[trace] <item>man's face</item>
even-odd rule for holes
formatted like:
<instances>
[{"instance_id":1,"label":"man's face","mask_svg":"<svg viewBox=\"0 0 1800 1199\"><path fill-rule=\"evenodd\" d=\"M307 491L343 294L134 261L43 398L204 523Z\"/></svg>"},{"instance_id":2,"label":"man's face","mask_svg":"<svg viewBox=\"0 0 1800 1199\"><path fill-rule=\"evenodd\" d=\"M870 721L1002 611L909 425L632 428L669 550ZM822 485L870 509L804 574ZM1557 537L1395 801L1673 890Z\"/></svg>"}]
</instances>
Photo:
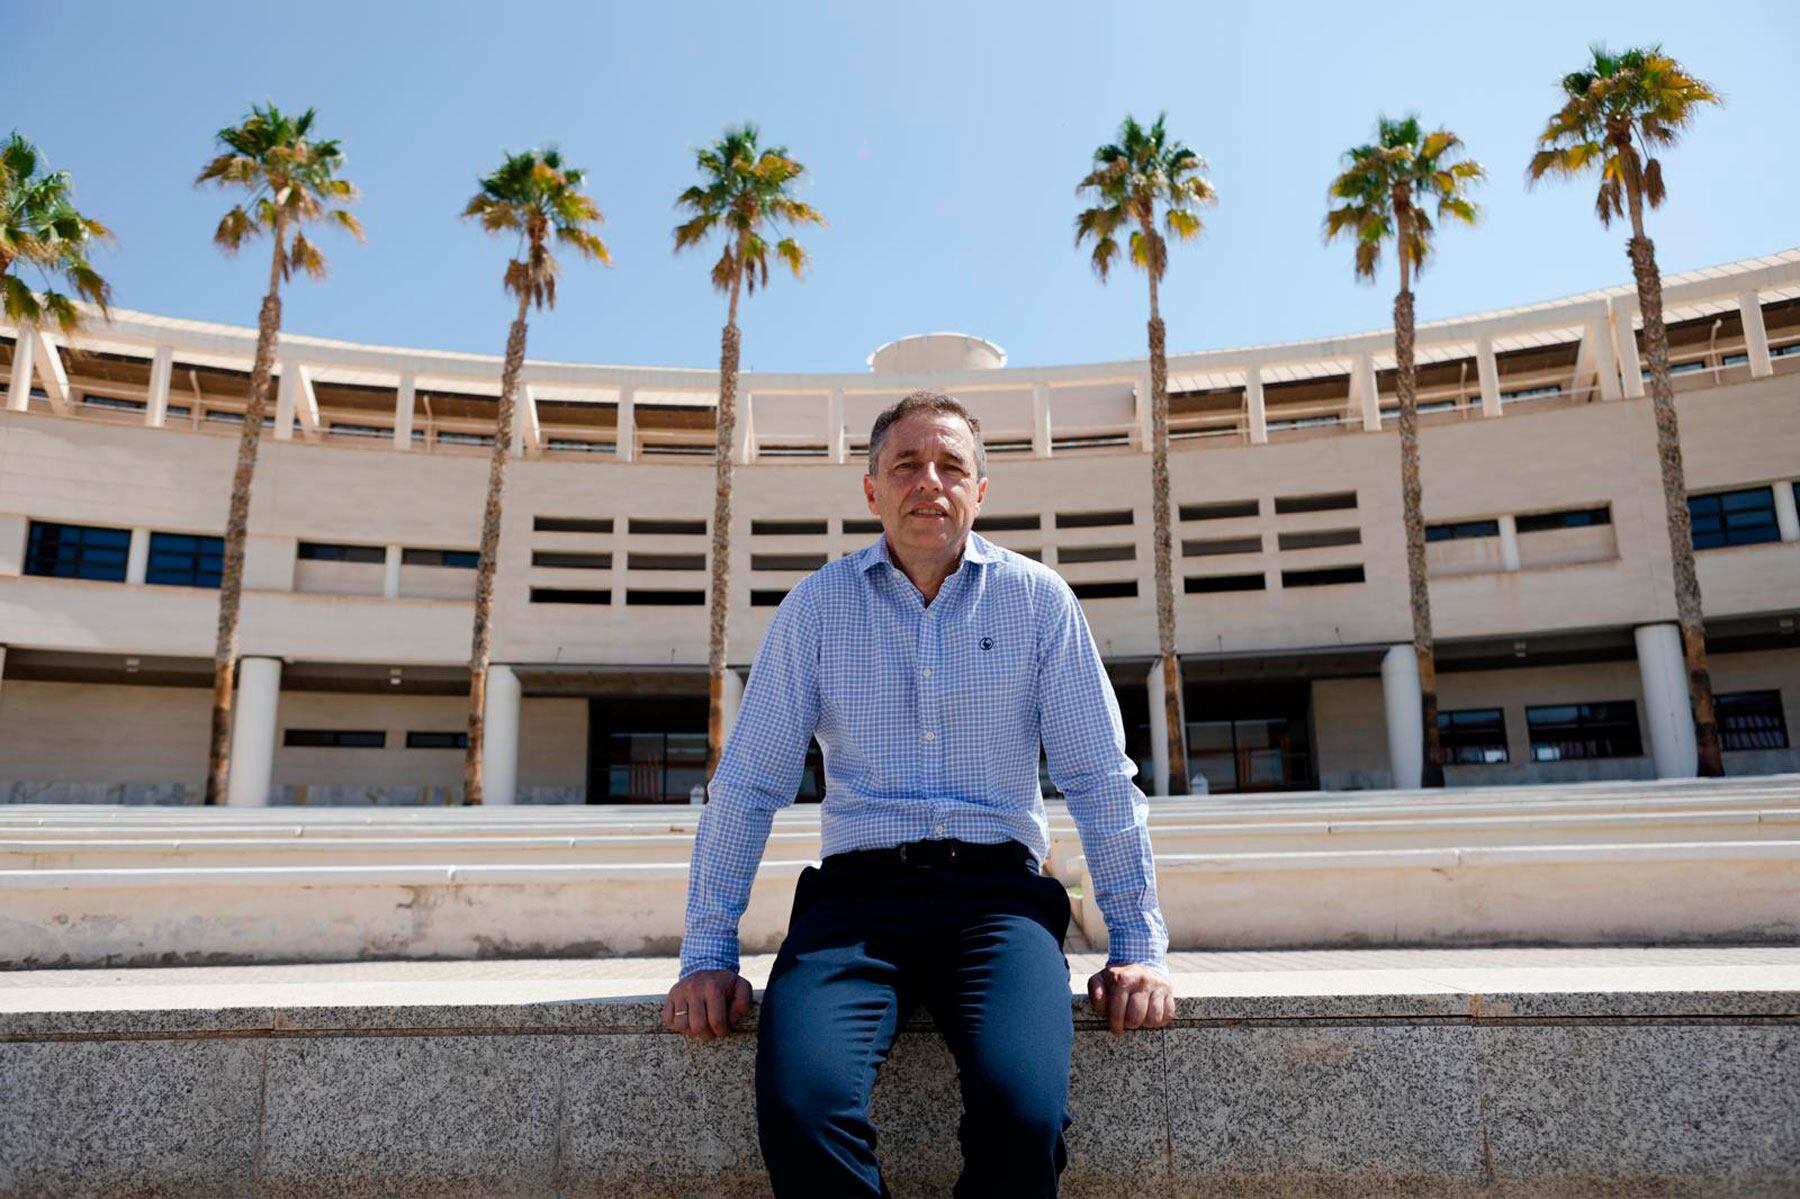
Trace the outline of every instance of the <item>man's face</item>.
<instances>
[{"instance_id":1,"label":"man's face","mask_svg":"<svg viewBox=\"0 0 1800 1199\"><path fill-rule=\"evenodd\" d=\"M974 436L966 422L955 415L925 411L912 413L890 427L880 450L877 475L863 477L869 510L879 517L891 545L903 554L910 549L932 557L959 546L972 526L985 495L987 480L977 478Z\"/></svg>"}]
</instances>

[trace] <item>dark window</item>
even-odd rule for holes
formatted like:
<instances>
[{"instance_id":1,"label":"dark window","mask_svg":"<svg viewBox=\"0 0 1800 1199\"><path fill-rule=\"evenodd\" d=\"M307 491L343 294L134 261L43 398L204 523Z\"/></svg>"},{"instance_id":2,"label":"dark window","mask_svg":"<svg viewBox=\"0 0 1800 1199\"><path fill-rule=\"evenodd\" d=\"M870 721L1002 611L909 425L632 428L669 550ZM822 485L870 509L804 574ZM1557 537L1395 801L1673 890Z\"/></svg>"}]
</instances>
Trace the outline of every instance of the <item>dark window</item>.
<instances>
[{"instance_id":1,"label":"dark window","mask_svg":"<svg viewBox=\"0 0 1800 1199\"><path fill-rule=\"evenodd\" d=\"M827 522L823 520L796 520L753 520L751 524L751 535L823 535L827 533Z\"/></svg>"},{"instance_id":2,"label":"dark window","mask_svg":"<svg viewBox=\"0 0 1800 1199\"><path fill-rule=\"evenodd\" d=\"M156 532L151 535L145 582L152 584L215 588L220 587L223 567L223 538L217 537Z\"/></svg>"},{"instance_id":3,"label":"dark window","mask_svg":"<svg viewBox=\"0 0 1800 1199\"><path fill-rule=\"evenodd\" d=\"M1445 763L1461 765L1500 764L1509 761L1503 710L1496 708L1438 712L1439 735Z\"/></svg>"},{"instance_id":4,"label":"dark window","mask_svg":"<svg viewBox=\"0 0 1800 1199\"><path fill-rule=\"evenodd\" d=\"M1641 756L1643 752L1635 705L1631 700L1527 707L1527 720L1532 759L1540 762Z\"/></svg>"},{"instance_id":5,"label":"dark window","mask_svg":"<svg viewBox=\"0 0 1800 1199\"><path fill-rule=\"evenodd\" d=\"M633 570L691 571L701 571L706 569L706 555L702 553L655 553L633 552L628 554L628 569Z\"/></svg>"},{"instance_id":6,"label":"dark window","mask_svg":"<svg viewBox=\"0 0 1800 1199\"><path fill-rule=\"evenodd\" d=\"M1041 517L1035 513L1024 515L984 515L977 518L973 528L980 532L996 532L1037 530L1041 528Z\"/></svg>"},{"instance_id":7,"label":"dark window","mask_svg":"<svg viewBox=\"0 0 1800 1199\"><path fill-rule=\"evenodd\" d=\"M540 532L570 532L608 534L613 532L614 522L612 518L591 518L536 516L533 521L533 530Z\"/></svg>"},{"instance_id":8,"label":"dark window","mask_svg":"<svg viewBox=\"0 0 1800 1199\"><path fill-rule=\"evenodd\" d=\"M131 534L129 530L31 521L23 573L27 575L123 582L126 576Z\"/></svg>"},{"instance_id":9,"label":"dark window","mask_svg":"<svg viewBox=\"0 0 1800 1199\"><path fill-rule=\"evenodd\" d=\"M1262 542L1260 535L1243 537L1183 540L1182 553L1184 557L1215 556L1261 552Z\"/></svg>"},{"instance_id":10,"label":"dark window","mask_svg":"<svg viewBox=\"0 0 1800 1199\"><path fill-rule=\"evenodd\" d=\"M1780 537L1775 515L1773 488L1764 486L1742 490L1689 496L1688 504L1693 530L1693 546L1697 550L1756 544L1778 541Z\"/></svg>"},{"instance_id":11,"label":"dark window","mask_svg":"<svg viewBox=\"0 0 1800 1199\"><path fill-rule=\"evenodd\" d=\"M467 732L429 731L409 731L406 735L406 749L467 749Z\"/></svg>"},{"instance_id":12,"label":"dark window","mask_svg":"<svg viewBox=\"0 0 1800 1199\"><path fill-rule=\"evenodd\" d=\"M1070 584L1071 589L1078 599L1135 598L1138 593L1137 581L1124 581L1122 582L1075 582Z\"/></svg>"},{"instance_id":13,"label":"dark window","mask_svg":"<svg viewBox=\"0 0 1800 1199\"><path fill-rule=\"evenodd\" d=\"M817 569L826 564L827 556L823 553L793 553L789 554L752 554L751 559L751 570L756 571L808 571Z\"/></svg>"},{"instance_id":14,"label":"dark window","mask_svg":"<svg viewBox=\"0 0 1800 1199\"><path fill-rule=\"evenodd\" d=\"M1119 510L1061 513L1055 514L1055 524L1057 528L1085 528L1130 525L1134 522L1133 511L1127 510Z\"/></svg>"},{"instance_id":15,"label":"dark window","mask_svg":"<svg viewBox=\"0 0 1800 1199\"><path fill-rule=\"evenodd\" d=\"M870 534L883 532L879 519L853 518L846 518L843 522L843 533L848 534Z\"/></svg>"},{"instance_id":16,"label":"dark window","mask_svg":"<svg viewBox=\"0 0 1800 1199\"><path fill-rule=\"evenodd\" d=\"M1426 529L1426 542L1495 537L1499 536L1499 524L1497 520L1474 520L1430 525Z\"/></svg>"},{"instance_id":17,"label":"dark window","mask_svg":"<svg viewBox=\"0 0 1800 1199\"><path fill-rule=\"evenodd\" d=\"M1258 516L1260 511L1259 501L1254 499L1183 505L1179 506L1179 520L1184 521L1197 521Z\"/></svg>"},{"instance_id":18,"label":"dark window","mask_svg":"<svg viewBox=\"0 0 1800 1199\"><path fill-rule=\"evenodd\" d=\"M479 564L479 551L426 548L402 548L402 565L469 569L476 569Z\"/></svg>"},{"instance_id":19,"label":"dark window","mask_svg":"<svg viewBox=\"0 0 1800 1199\"><path fill-rule=\"evenodd\" d=\"M751 607L776 607L781 603L788 593L787 591L772 589L752 589L751 594Z\"/></svg>"},{"instance_id":20,"label":"dark window","mask_svg":"<svg viewBox=\"0 0 1800 1199\"><path fill-rule=\"evenodd\" d=\"M1297 570L1283 570L1282 575L1282 584L1284 588L1306 587L1364 583L1365 579L1364 566L1356 565Z\"/></svg>"},{"instance_id":21,"label":"dark window","mask_svg":"<svg viewBox=\"0 0 1800 1199\"><path fill-rule=\"evenodd\" d=\"M1079 546L1063 547L1058 549L1058 562L1066 564L1135 560L1135 544L1121 545Z\"/></svg>"},{"instance_id":22,"label":"dark window","mask_svg":"<svg viewBox=\"0 0 1800 1199\"><path fill-rule=\"evenodd\" d=\"M702 591L689 591L642 589L632 589L627 591L626 604L631 605L662 606L700 606L706 604L706 593Z\"/></svg>"},{"instance_id":23,"label":"dark window","mask_svg":"<svg viewBox=\"0 0 1800 1199\"><path fill-rule=\"evenodd\" d=\"M612 565L612 554L607 552L585 552L533 550L531 564L535 567L574 569L610 569Z\"/></svg>"},{"instance_id":24,"label":"dark window","mask_svg":"<svg viewBox=\"0 0 1800 1199\"><path fill-rule=\"evenodd\" d=\"M1355 528L1278 533L1278 547L1282 551L1360 544L1360 530Z\"/></svg>"},{"instance_id":25,"label":"dark window","mask_svg":"<svg viewBox=\"0 0 1800 1199\"><path fill-rule=\"evenodd\" d=\"M1723 694L1716 696L1716 709L1723 750L1788 749L1790 744L1779 690L1766 690Z\"/></svg>"},{"instance_id":26,"label":"dark window","mask_svg":"<svg viewBox=\"0 0 1800 1199\"><path fill-rule=\"evenodd\" d=\"M1013 552L1018 554L1022 557L1035 561L1042 561L1042 551L1037 548L1023 548L1013 550Z\"/></svg>"},{"instance_id":27,"label":"dark window","mask_svg":"<svg viewBox=\"0 0 1800 1199\"><path fill-rule=\"evenodd\" d=\"M637 518L628 518L628 532L632 534L667 535L705 535L707 531L707 522L703 519Z\"/></svg>"},{"instance_id":28,"label":"dark window","mask_svg":"<svg viewBox=\"0 0 1800 1199\"><path fill-rule=\"evenodd\" d=\"M594 605L610 605L610 589L551 588L545 587L531 587L528 600L533 603L548 603Z\"/></svg>"},{"instance_id":29,"label":"dark window","mask_svg":"<svg viewBox=\"0 0 1800 1199\"><path fill-rule=\"evenodd\" d=\"M1516 517L1516 530L1521 534L1558 529L1607 525L1611 524L1609 507L1596 507L1520 515Z\"/></svg>"},{"instance_id":30,"label":"dark window","mask_svg":"<svg viewBox=\"0 0 1800 1199\"><path fill-rule=\"evenodd\" d=\"M1266 589L1266 577L1260 573L1187 577L1184 581L1184 592L1190 594L1261 590Z\"/></svg>"},{"instance_id":31,"label":"dark window","mask_svg":"<svg viewBox=\"0 0 1800 1199\"><path fill-rule=\"evenodd\" d=\"M385 548L381 546L316 543L303 541L298 544L298 558L302 560L325 561L337 561L370 564L383 564L385 560Z\"/></svg>"},{"instance_id":32,"label":"dark window","mask_svg":"<svg viewBox=\"0 0 1800 1199\"><path fill-rule=\"evenodd\" d=\"M1276 497L1274 501L1275 513L1280 514L1298 513L1357 508L1357 493L1353 492L1324 493L1298 496Z\"/></svg>"},{"instance_id":33,"label":"dark window","mask_svg":"<svg viewBox=\"0 0 1800 1199\"><path fill-rule=\"evenodd\" d=\"M288 747L329 748L385 748L385 732L380 730L290 729L284 732L284 745Z\"/></svg>"},{"instance_id":34,"label":"dark window","mask_svg":"<svg viewBox=\"0 0 1800 1199\"><path fill-rule=\"evenodd\" d=\"M122 411L143 412L147 410L147 402L138 400L125 399L88 393L83 393L80 402L85 406Z\"/></svg>"}]
</instances>

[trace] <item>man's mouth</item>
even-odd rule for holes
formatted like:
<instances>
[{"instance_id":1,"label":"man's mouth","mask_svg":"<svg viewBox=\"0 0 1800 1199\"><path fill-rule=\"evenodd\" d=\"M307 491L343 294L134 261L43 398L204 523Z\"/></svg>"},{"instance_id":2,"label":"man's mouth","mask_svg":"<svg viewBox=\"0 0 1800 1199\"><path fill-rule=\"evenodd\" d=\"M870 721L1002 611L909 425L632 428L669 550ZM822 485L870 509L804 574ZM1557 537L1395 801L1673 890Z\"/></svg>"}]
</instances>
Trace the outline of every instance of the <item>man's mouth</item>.
<instances>
[{"instance_id":1,"label":"man's mouth","mask_svg":"<svg viewBox=\"0 0 1800 1199\"><path fill-rule=\"evenodd\" d=\"M947 518L948 514L938 509L923 508L911 510L908 514L915 517L933 519L942 519Z\"/></svg>"}]
</instances>

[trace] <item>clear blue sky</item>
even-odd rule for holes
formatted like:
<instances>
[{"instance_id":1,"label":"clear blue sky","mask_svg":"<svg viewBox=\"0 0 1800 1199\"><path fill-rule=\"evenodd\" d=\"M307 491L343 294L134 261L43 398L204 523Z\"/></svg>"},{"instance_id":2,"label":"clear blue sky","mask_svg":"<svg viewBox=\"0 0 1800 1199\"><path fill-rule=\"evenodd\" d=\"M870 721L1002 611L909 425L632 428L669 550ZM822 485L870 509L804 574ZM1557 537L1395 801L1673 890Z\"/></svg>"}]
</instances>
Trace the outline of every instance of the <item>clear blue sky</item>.
<instances>
[{"instance_id":1,"label":"clear blue sky","mask_svg":"<svg viewBox=\"0 0 1800 1199\"><path fill-rule=\"evenodd\" d=\"M1319 242L1324 189L1344 148L1366 139L1376 115L1412 109L1459 132L1490 173L1482 228L1448 231L1418 290L1422 320L1540 300L1628 280L1621 233L1597 225L1589 183L1523 188L1523 167L1564 75L1597 39L1618 47L1656 40L1726 95L1667 160L1670 199L1650 227L1668 273L1800 245L1800 156L1791 152L1800 3L1712 3L1298 4L1169 3L1109 10L1093 3L681 4L316 2L304 5L118 2L12 5L0 50L0 112L75 176L81 206L116 229L119 245L98 260L122 307L253 326L267 261L262 246L228 261L208 241L226 197L191 187L216 132L258 99L319 110L319 130L342 139L369 242L323 233L331 277L290 287L287 330L380 343L499 353L510 311L499 284L508 244L485 236L456 215L501 150L554 141L589 174L617 265L567 264L558 308L533 320L531 356L596 362L714 364L724 302L708 289L708 255L671 256L672 197L692 179L692 151L730 122L750 117L810 168L803 193L832 223L805 236L815 263L804 282L781 276L744 308L746 366L766 370L859 370L875 345L906 333L954 329L998 340L1016 366L1100 360L1144 353L1145 287L1134 272L1101 287L1071 242L1075 182L1124 114L1167 110L1172 132L1207 158L1221 199L1202 241L1178 249L1164 300L1172 349L1194 350L1379 328L1390 313L1392 269L1373 288L1353 282L1350 247ZM1157 23L1147 34L1125 19L1141 11Z\"/></svg>"}]
</instances>

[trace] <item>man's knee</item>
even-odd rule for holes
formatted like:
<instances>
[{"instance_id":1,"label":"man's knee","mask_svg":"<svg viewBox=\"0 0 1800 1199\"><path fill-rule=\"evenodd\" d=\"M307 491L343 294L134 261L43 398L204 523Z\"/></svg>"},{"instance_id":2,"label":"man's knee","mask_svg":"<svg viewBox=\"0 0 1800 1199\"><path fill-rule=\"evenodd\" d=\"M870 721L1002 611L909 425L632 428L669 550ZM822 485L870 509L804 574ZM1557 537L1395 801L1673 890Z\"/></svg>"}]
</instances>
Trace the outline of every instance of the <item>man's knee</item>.
<instances>
[{"instance_id":1,"label":"man's knee","mask_svg":"<svg viewBox=\"0 0 1800 1199\"><path fill-rule=\"evenodd\" d=\"M1058 1144L1070 1122L1066 1110L1066 1089L1052 1087L984 1087L968 1095L965 1101L965 1139L971 1135L979 1140L1020 1148L1040 1147L1050 1148Z\"/></svg>"}]
</instances>

